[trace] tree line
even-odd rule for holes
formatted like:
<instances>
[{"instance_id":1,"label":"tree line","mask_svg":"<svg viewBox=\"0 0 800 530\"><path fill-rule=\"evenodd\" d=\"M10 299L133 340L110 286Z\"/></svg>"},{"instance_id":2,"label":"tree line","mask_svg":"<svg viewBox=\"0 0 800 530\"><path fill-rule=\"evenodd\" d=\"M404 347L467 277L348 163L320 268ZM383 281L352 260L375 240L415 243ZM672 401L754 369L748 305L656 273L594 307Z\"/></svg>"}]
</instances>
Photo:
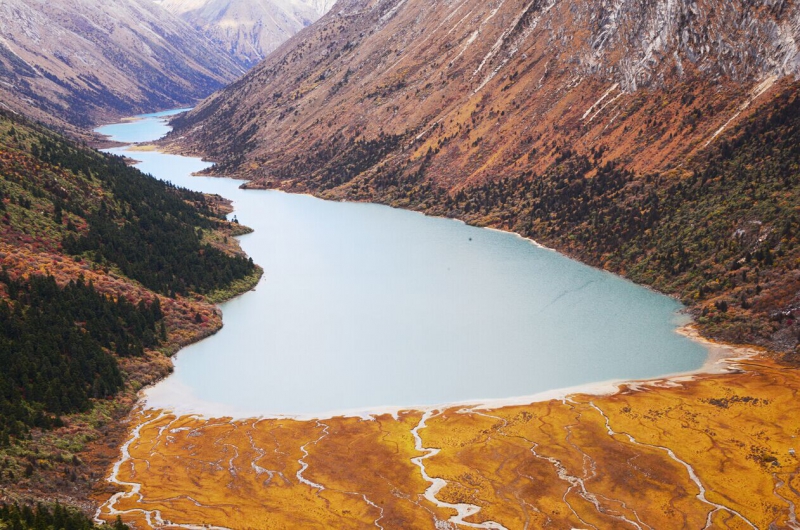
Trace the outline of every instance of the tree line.
<instances>
[{"instance_id":1,"label":"tree line","mask_svg":"<svg viewBox=\"0 0 800 530\"><path fill-rule=\"evenodd\" d=\"M121 157L100 156L51 137L42 137L32 150L42 161L100 181L112 196L102 200L97 207L87 207L78 201L58 200L56 211L66 210L85 218L89 226L88 232L81 234L66 234L62 245L69 254L80 254L89 252L94 260L116 264L124 274L151 289L171 296L193 292L204 294L224 287L253 273L256 268L251 259L230 255L202 241L204 231L216 229L223 217L214 211L204 195L154 178L128 166Z\"/></svg>"},{"instance_id":2,"label":"tree line","mask_svg":"<svg viewBox=\"0 0 800 530\"><path fill-rule=\"evenodd\" d=\"M91 281L87 283L81 278L60 287L53 276L32 276L26 280L13 280L4 268L0 273L0 287L8 296L0 302L0 396L0 445L8 444L11 438L23 436L30 427L47 428L60 425L59 415L88 410L91 399L109 397L123 387L123 378L115 358L110 352L120 355L141 355L145 349L158 346L165 338L163 315L157 298L151 303L133 304L121 296L115 299L96 290Z\"/></svg>"},{"instance_id":3,"label":"tree line","mask_svg":"<svg viewBox=\"0 0 800 530\"><path fill-rule=\"evenodd\" d=\"M128 526L122 523L119 517L112 526L104 525L98 527L84 514L76 510L65 507L57 503L51 508L40 503L33 508L26 505L21 506L17 504L0 504L0 529L9 530L129 530Z\"/></svg>"}]
</instances>

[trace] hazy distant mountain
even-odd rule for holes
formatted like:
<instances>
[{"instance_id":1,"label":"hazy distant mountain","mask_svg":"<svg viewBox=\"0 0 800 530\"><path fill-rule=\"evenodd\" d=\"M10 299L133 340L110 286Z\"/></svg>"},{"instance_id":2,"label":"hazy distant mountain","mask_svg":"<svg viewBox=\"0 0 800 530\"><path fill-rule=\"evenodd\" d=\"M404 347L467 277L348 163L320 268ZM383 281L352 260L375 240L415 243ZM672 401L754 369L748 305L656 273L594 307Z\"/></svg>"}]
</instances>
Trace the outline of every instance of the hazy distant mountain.
<instances>
[{"instance_id":1,"label":"hazy distant mountain","mask_svg":"<svg viewBox=\"0 0 800 530\"><path fill-rule=\"evenodd\" d=\"M86 127L112 116L182 105L203 97L242 74L244 70L215 44L177 17L146 0L118 0L99 2L92 0L1 0L0 5L0 105L53 124Z\"/></svg>"},{"instance_id":2,"label":"hazy distant mountain","mask_svg":"<svg viewBox=\"0 0 800 530\"><path fill-rule=\"evenodd\" d=\"M315 21L330 9L335 0L153 0L158 4L177 15L195 27L204 31L216 42L225 49L238 61L248 66L254 65L282 43L302 29Z\"/></svg>"}]
</instances>

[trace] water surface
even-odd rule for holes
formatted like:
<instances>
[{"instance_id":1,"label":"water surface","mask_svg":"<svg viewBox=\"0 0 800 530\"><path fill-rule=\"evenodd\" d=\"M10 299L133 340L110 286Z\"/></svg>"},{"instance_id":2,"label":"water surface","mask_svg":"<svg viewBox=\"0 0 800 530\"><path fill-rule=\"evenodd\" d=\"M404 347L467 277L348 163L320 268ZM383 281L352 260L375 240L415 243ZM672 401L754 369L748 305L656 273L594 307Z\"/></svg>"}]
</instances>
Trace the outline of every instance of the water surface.
<instances>
[{"instance_id":1,"label":"water surface","mask_svg":"<svg viewBox=\"0 0 800 530\"><path fill-rule=\"evenodd\" d=\"M225 326L219 333L179 352L174 374L146 392L150 406L235 416L324 414L332 411L373 409L390 406L414 406L526 396L550 390L610 380L651 378L700 368L706 357L705 348L674 332L685 321L676 301L538 246L515 235L467 226L462 223L372 204L327 202L308 196L238 188L240 181L190 176L209 164L191 157L113 149L141 161L139 169L179 185L232 198L237 218L256 232L241 238L242 247L266 272L257 289L222 305ZM99 130L123 141L151 141L169 129L157 114Z\"/></svg>"}]
</instances>

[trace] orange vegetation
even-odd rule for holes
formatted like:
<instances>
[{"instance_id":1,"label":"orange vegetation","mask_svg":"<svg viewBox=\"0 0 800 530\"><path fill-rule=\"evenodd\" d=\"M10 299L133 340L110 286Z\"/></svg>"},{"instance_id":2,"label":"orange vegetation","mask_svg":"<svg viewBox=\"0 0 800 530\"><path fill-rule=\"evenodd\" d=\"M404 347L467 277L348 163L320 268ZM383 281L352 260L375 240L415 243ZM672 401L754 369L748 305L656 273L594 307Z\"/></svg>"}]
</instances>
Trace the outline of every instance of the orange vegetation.
<instances>
[{"instance_id":1,"label":"orange vegetation","mask_svg":"<svg viewBox=\"0 0 800 530\"><path fill-rule=\"evenodd\" d=\"M181 347L215 333L222 325L221 313L213 303L247 290L258 280L261 272L205 296L195 295L168 297L157 293L125 275L114 265L88 254L79 256L65 253L62 245L65 237L87 233L90 213L102 204L123 208L130 205L114 197L107 182L93 177L91 169L68 169L76 163L71 157L76 147L31 124L3 115L0 119L0 265L13 280L52 275L60 286L81 279L92 284L97 291L114 299L124 298L133 304L143 301L148 305L158 298L163 314L166 337L155 350L147 350L141 356L114 356L125 377L126 387L112 399L93 400L92 410L60 417L65 426L47 430L32 429L30 439L17 439L14 444L0 447L0 501L7 502L38 500L55 501L80 507L85 511L94 510L86 502L90 489L115 458L127 433L126 426L119 422L134 406L138 390L166 376L173 369L169 356ZM235 237L248 229L233 223L219 223L216 230L204 230L203 237L214 246L230 254L243 254ZM215 211L226 211L231 205L221 197L209 196L208 200ZM0 287L0 301L9 299L9 295L3 283Z\"/></svg>"},{"instance_id":2,"label":"orange vegetation","mask_svg":"<svg viewBox=\"0 0 800 530\"><path fill-rule=\"evenodd\" d=\"M124 521L142 527L203 524L233 528L459 528L482 523L485 528L784 528L797 524L794 511L799 498L795 438L800 431L800 406L794 396L800 388L798 371L764 358L736 362L737 370L724 374L681 378L628 386L609 396L572 395L566 399L496 409L458 408L362 418L335 418L316 421L204 419L158 411L138 411L133 417L133 430L117 471L111 470L111 481L118 481L120 494L99 499L102 519L111 520L120 512ZM434 479L447 481L441 490L429 489ZM468 513L460 520L453 505Z\"/></svg>"},{"instance_id":3,"label":"orange vegetation","mask_svg":"<svg viewBox=\"0 0 800 530\"><path fill-rule=\"evenodd\" d=\"M221 315L217 308L200 297L179 297L171 298L159 295L114 271L87 261L79 261L72 257L55 252L43 251L31 245L20 245L6 242L0 237L0 259L12 277L27 277L31 275L53 275L59 283L66 283L82 275L87 282L92 281L97 291L117 297L123 296L133 303L143 300L150 302L153 298L158 297L162 305L169 334L167 348L169 352L196 341L217 331L222 326ZM201 323L195 320L195 314L200 314L202 318Z\"/></svg>"}]
</instances>

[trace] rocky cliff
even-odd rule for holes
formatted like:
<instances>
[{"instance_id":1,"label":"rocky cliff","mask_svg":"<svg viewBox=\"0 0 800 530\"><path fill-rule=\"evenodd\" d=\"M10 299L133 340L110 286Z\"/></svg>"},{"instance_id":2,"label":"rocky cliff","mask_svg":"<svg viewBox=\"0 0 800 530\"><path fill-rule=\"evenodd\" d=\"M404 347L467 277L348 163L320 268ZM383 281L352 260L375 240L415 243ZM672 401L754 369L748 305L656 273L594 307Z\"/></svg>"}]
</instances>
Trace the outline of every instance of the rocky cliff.
<instances>
[{"instance_id":1,"label":"rocky cliff","mask_svg":"<svg viewBox=\"0 0 800 530\"><path fill-rule=\"evenodd\" d=\"M220 49L181 20L147 0L115 0L111 2L97 2L90 0L4 0L0 5L0 105L57 126L69 125L85 128L107 119L147 111L184 105L206 96L242 74L244 70Z\"/></svg>"},{"instance_id":2,"label":"rocky cliff","mask_svg":"<svg viewBox=\"0 0 800 530\"><path fill-rule=\"evenodd\" d=\"M795 147L800 129L796 77L799 69L800 5L782 0L733 1L535 0L448 0L340 0L324 18L283 45L249 74L177 120L173 141L218 161L216 172L253 180L250 186L310 191L326 197L377 201L520 232L575 256L676 295L694 308L704 332L727 340L760 342L789 353L797 346L798 283L796 238L800 155Z\"/></svg>"}]
</instances>

